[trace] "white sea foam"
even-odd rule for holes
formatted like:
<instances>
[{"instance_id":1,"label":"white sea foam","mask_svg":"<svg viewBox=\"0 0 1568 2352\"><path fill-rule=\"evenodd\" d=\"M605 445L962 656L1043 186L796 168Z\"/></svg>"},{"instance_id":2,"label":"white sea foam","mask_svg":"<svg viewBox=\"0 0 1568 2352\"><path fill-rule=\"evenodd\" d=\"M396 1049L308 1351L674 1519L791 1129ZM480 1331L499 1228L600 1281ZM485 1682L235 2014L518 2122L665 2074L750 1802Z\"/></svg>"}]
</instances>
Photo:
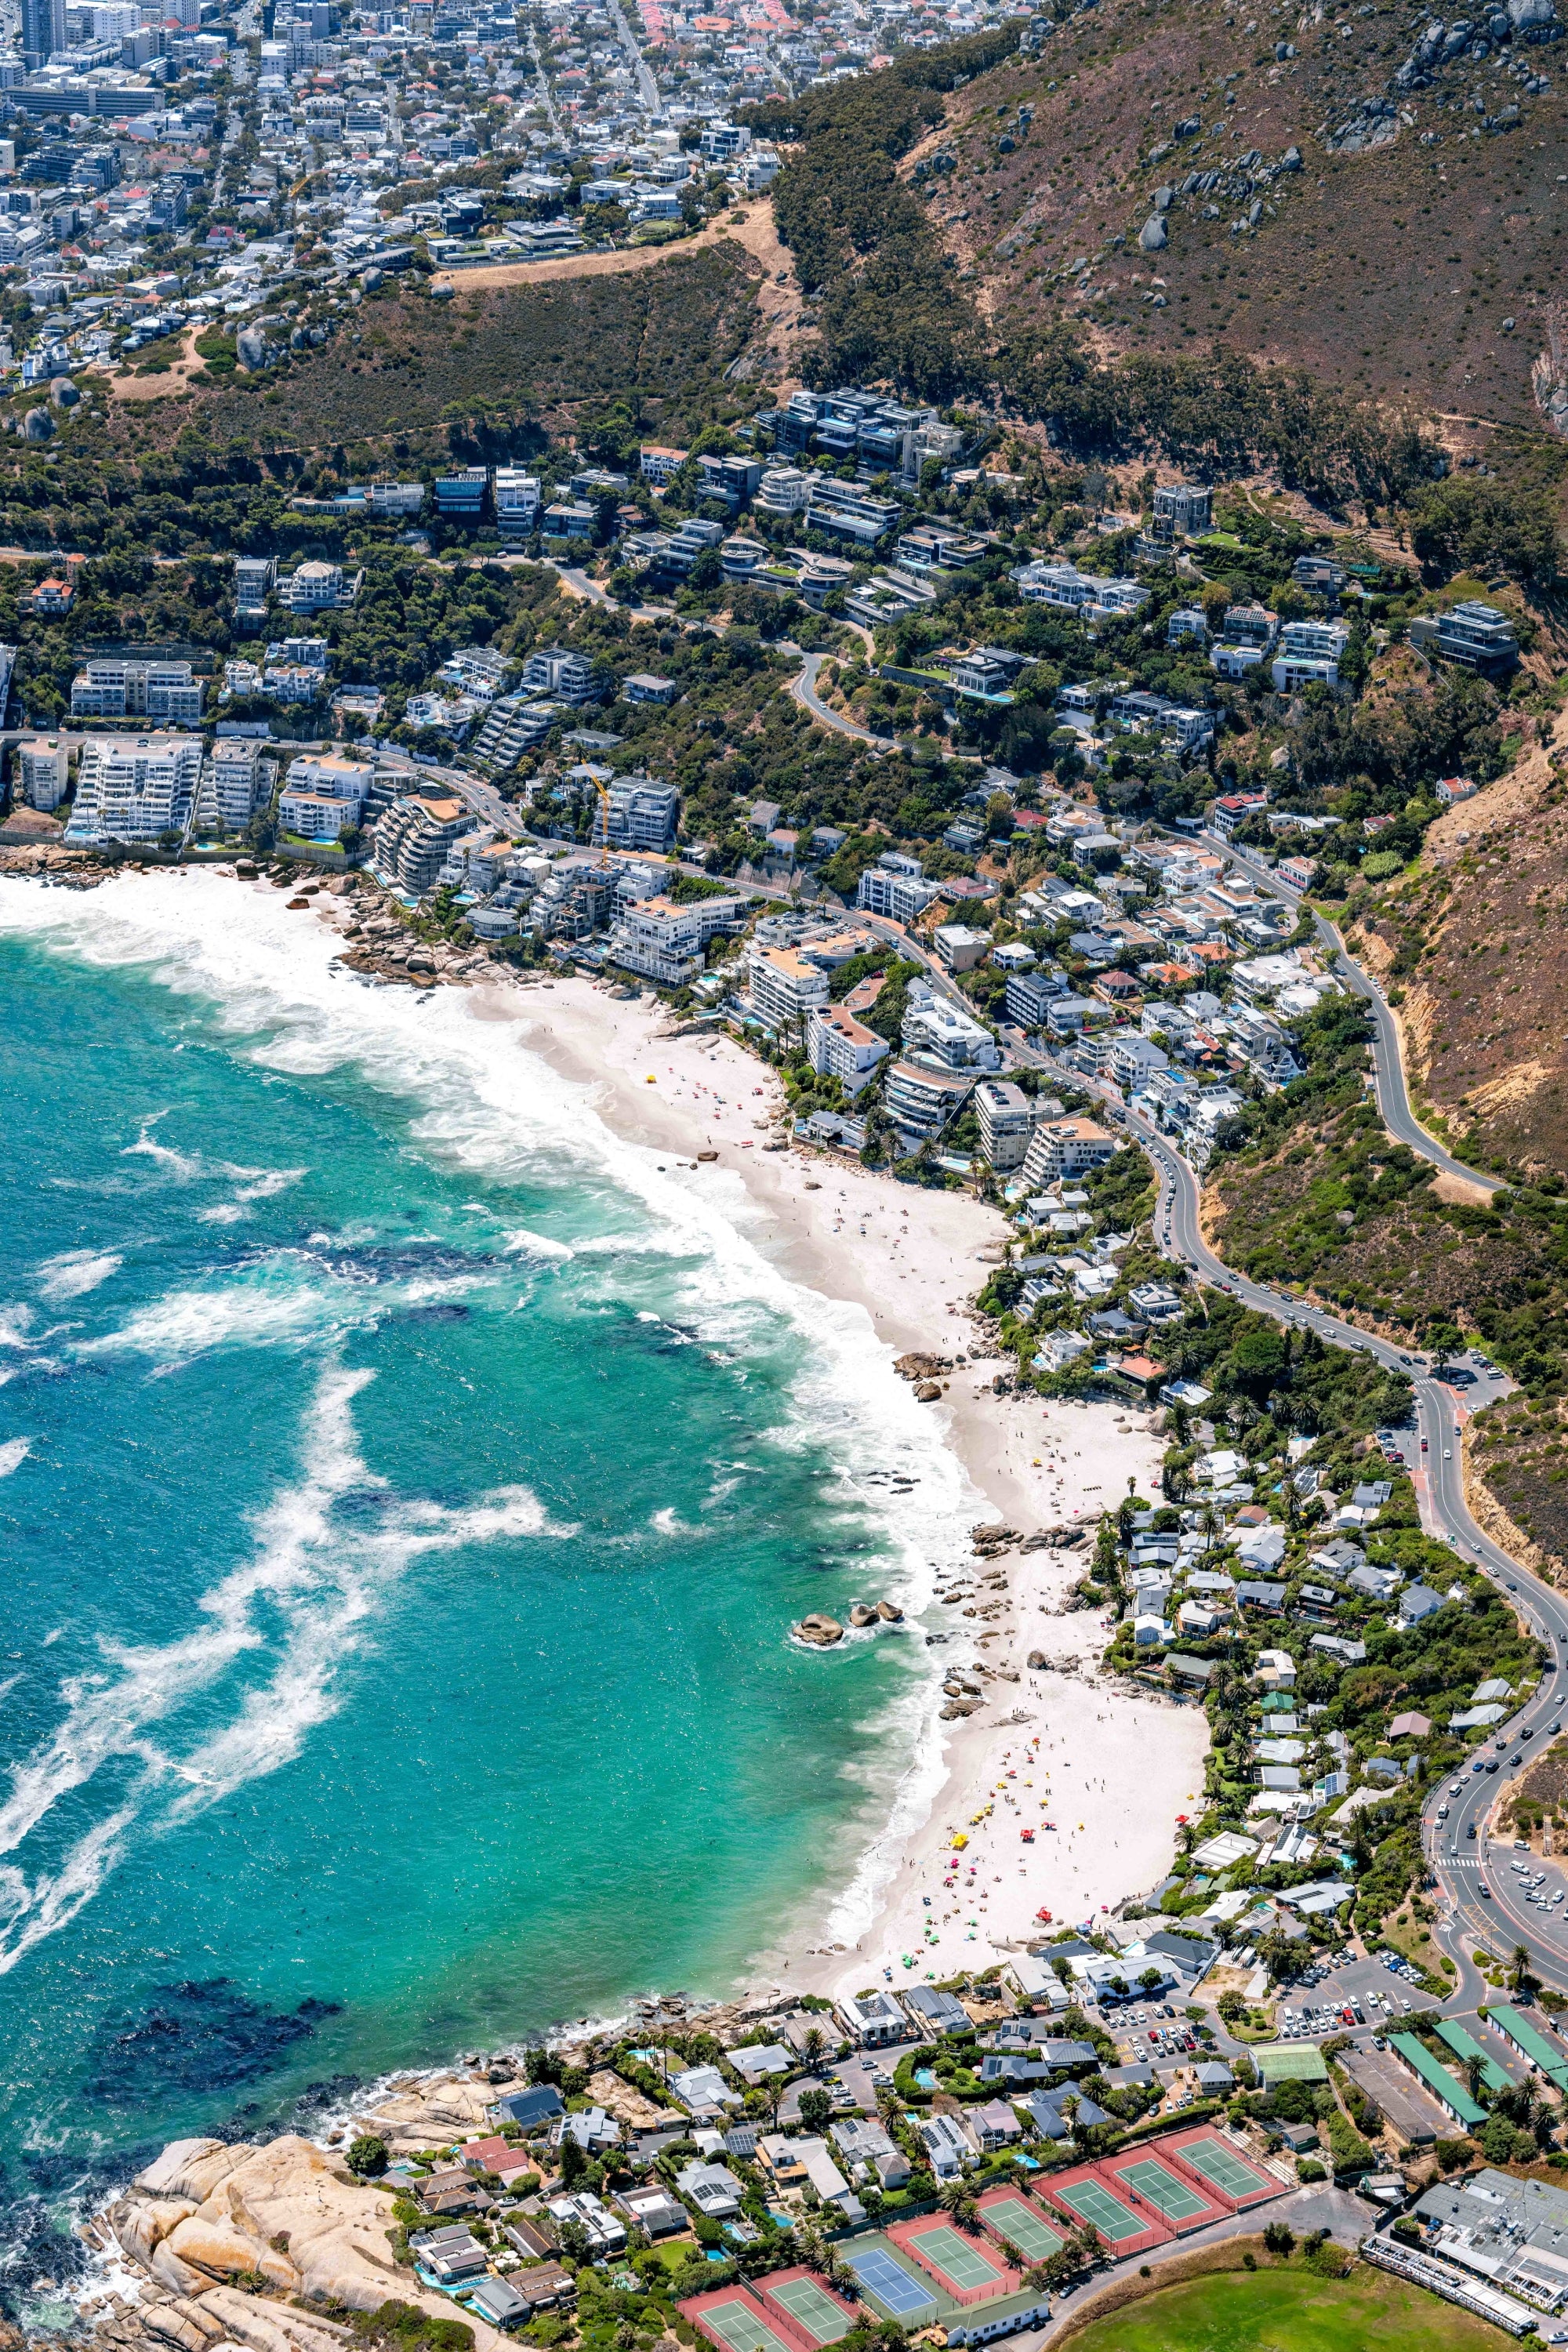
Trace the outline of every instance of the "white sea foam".
<instances>
[{"instance_id":1,"label":"white sea foam","mask_svg":"<svg viewBox=\"0 0 1568 2352\"><path fill-rule=\"evenodd\" d=\"M571 1184L574 1214L595 1226L542 1252L599 1262L607 1297L658 1285L658 1319L742 1360L759 1349L777 1359L783 1342L795 1363L787 1428L772 1435L842 1466L841 1503L863 1507L867 1471L896 1468L920 1480L910 1494L877 1494L878 1526L890 1551L875 1582L915 1618L931 1599L931 1569L964 1556L977 1498L933 1420L915 1404L863 1309L792 1284L756 1244L761 1217L738 1175L721 1170L673 1173L605 1127L588 1087L565 1080L522 1044L511 1024L478 1018L465 992L442 991L420 1002L403 991L361 989L331 968L338 943L322 927L295 925L277 896L197 873L182 877L122 874L84 900L17 884L0 901L0 925L90 962L151 964L165 985L215 1001L238 1047L269 1066L297 1070L354 1065L372 1084L418 1107L413 1140L432 1157L489 1181L557 1180ZM942 1773L931 1654L910 1647L911 1675L873 1726L871 1770L887 1783L866 1793L885 1822L834 1914L834 1933L848 1943L865 1927L891 1864L893 1841L927 1810ZM211 1342L211 1313L229 1315L232 1339L330 1339L348 1308L369 1309L291 1281L286 1299L236 1285L242 1305L216 1307L205 1290L144 1310L102 1346L133 1348L164 1361ZM148 1120L135 1150L165 1152Z\"/></svg>"},{"instance_id":2,"label":"white sea foam","mask_svg":"<svg viewBox=\"0 0 1568 2352\"><path fill-rule=\"evenodd\" d=\"M84 1249L62 1254L43 1263L37 1270L37 1285L42 1296L54 1303L85 1296L118 1272L124 1260L119 1254Z\"/></svg>"},{"instance_id":3,"label":"white sea foam","mask_svg":"<svg viewBox=\"0 0 1568 2352\"><path fill-rule=\"evenodd\" d=\"M0 1444L0 1478L8 1477L19 1468L31 1451L32 1441L26 1437L19 1437Z\"/></svg>"},{"instance_id":4,"label":"white sea foam","mask_svg":"<svg viewBox=\"0 0 1568 2352\"><path fill-rule=\"evenodd\" d=\"M142 1157L152 1160L170 1181L181 1183L195 1181L205 1172L199 1156L180 1151L159 1141L152 1130L169 1114L161 1112L143 1120L136 1141L123 1149L122 1157Z\"/></svg>"},{"instance_id":5,"label":"white sea foam","mask_svg":"<svg viewBox=\"0 0 1568 2352\"><path fill-rule=\"evenodd\" d=\"M71 1678L59 1690L63 1716L52 1737L13 1769L10 1792L0 1807L0 1853L12 1854L47 1829L57 1807L83 1811L94 1782L113 1783L111 1809L33 1877L11 1864L0 1875L0 1975L76 1916L136 1839L165 1832L298 1756L308 1734L342 1704L343 1675L394 1584L420 1556L506 1538L568 1536L575 1530L552 1521L530 1488L509 1485L464 1507L393 1496L359 1455L352 1402L374 1375L330 1361L318 1379L301 1433L300 1474L255 1520L251 1555L200 1599L193 1630L167 1644L102 1645L102 1670ZM193 1743L163 1731L196 1698L227 1706L226 1719ZM380 1517L342 1525L333 1508L343 1495L380 1488L386 1496Z\"/></svg>"}]
</instances>

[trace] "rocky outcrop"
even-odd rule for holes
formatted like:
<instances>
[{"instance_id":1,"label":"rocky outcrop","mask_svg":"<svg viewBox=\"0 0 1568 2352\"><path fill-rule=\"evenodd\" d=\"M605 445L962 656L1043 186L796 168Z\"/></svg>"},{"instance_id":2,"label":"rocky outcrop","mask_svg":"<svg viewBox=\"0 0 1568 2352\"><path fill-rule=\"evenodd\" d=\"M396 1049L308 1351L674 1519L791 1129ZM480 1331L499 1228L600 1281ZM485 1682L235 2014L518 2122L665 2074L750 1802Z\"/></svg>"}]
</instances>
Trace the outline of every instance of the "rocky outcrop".
<instances>
[{"instance_id":1,"label":"rocky outcrop","mask_svg":"<svg viewBox=\"0 0 1568 2352\"><path fill-rule=\"evenodd\" d=\"M401 2084L353 2123L352 2129L381 2136L392 2153L416 2153L480 2131L495 2093L487 2083L458 2077L443 2076Z\"/></svg>"},{"instance_id":2,"label":"rocky outcrop","mask_svg":"<svg viewBox=\"0 0 1568 2352\"><path fill-rule=\"evenodd\" d=\"M172 2143L103 2219L121 2251L154 2290L137 2312L138 2329L193 2352L226 2341L261 2352L333 2352L349 2333L307 2307L312 2303L369 2312L394 2296L445 2317L451 2306L396 2263L391 2248L389 2194L352 2179L326 2151L294 2135L259 2147L201 2139ZM441 2110L445 2128L426 2134L422 2146L482 2123L489 2086L447 2081L387 2104L427 2121ZM500 2336L474 2321L477 2352L500 2352Z\"/></svg>"},{"instance_id":3,"label":"rocky outcrop","mask_svg":"<svg viewBox=\"0 0 1568 2352\"><path fill-rule=\"evenodd\" d=\"M822 1612L810 1612L791 1629L796 1639L811 1646L823 1647L834 1646L844 1639L845 1628L838 1622Z\"/></svg>"}]
</instances>

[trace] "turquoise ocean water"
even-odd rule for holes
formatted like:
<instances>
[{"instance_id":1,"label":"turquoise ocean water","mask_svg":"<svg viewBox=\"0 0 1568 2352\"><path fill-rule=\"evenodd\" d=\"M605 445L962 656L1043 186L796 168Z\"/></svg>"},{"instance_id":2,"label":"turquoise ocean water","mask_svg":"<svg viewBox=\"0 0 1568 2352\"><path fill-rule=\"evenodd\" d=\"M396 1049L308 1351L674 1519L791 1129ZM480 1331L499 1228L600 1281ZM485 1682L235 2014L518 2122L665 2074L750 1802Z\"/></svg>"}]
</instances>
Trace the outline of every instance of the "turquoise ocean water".
<instances>
[{"instance_id":1,"label":"turquoise ocean water","mask_svg":"<svg viewBox=\"0 0 1568 2352\"><path fill-rule=\"evenodd\" d=\"M962 1477L856 1312L791 1287L758 1249L735 1179L685 1172L612 1137L585 1099L459 992L378 991L332 971L319 925L239 885L199 876L123 877L96 892L0 887L0 1045L10 1196L0 1251L0 2296L40 2310L37 2277L67 2275L70 2213L157 2143L191 2131L265 2129L387 2069L501 2042L660 1987L727 1993L759 1957L812 1930L858 1933L894 1829L930 1789L930 1672L920 1632L808 1654L786 1639L800 1612L893 1590L916 1612L966 1521ZM900 1502L879 1481L892 1469L921 1481Z\"/></svg>"}]
</instances>

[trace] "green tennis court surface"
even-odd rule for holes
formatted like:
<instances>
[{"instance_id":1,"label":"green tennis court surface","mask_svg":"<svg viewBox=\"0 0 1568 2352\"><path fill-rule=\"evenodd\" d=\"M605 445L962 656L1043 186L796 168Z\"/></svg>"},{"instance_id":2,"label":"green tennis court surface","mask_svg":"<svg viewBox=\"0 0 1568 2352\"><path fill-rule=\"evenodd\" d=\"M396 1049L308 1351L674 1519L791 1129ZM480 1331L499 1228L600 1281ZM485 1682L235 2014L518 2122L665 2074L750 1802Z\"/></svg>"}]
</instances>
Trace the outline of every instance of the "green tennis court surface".
<instances>
[{"instance_id":1,"label":"green tennis court surface","mask_svg":"<svg viewBox=\"0 0 1568 2352\"><path fill-rule=\"evenodd\" d=\"M1052 2189L1055 2198L1093 2226L1113 2245L1144 2233L1150 2225L1122 2204L1100 2183L1087 2179Z\"/></svg>"},{"instance_id":2,"label":"green tennis court surface","mask_svg":"<svg viewBox=\"0 0 1568 2352\"><path fill-rule=\"evenodd\" d=\"M852 2316L845 2313L837 2302L811 2280L799 2278L767 2287L771 2296L812 2339L822 2346L837 2342L855 2324Z\"/></svg>"},{"instance_id":3,"label":"green tennis court surface","mask_svg":"<svg viewBox=\"0 0 1568 2352\"><path fill-rule=\"evenodd\" d=\"M907 2242L931 2262L955 2286L966 2292L996 2284L1002 2276L997 2265L972 2241L966 2239L950 2226L941 2225L910 2236Z\"/></svg>"},{"instance_id":4,"label":"green tennis court surface","mask_svg":"<svg viewBox=\"0 0 1568 2352\"><path fill-rule=\"evenodd\" d=\"M1153 2158L1147 2158L1115 2168L1116 2178L1124 2181L1167 2221L1181 2221L1190 2220L1211 2210L1206 2200L1181 2181Z\"/></svg>"},{"instance_id":5,"label":"green tennis court surface","mask_svg":"<svg viewBox=\"0 0 1568 2352\"><path fill-rule=\"evenodd\" d=\"M987 2204L982 2208L982 2218L1031 2262L1045 2261L1062 2249L1064 2240L1045 2223L1035 2210L1019 2197Z\"/></svg>"},{"instance_id":6,"label":"green tennis court surface","mask_svg":"<svg viewBox=\"0 0 1568 2352\"><path fill-rule=\"evenodd\" d=\"M731 2303L710 2305L700 2316L733 2352L788 2352L784 2341L740 2300Z\"/></svg>"},{"instance_id":7,"label":"green tennis court surface","mask_svg":"<svg viewBox=\"0 0 1568 2352\"><path fill-rule=\"evenodd\" d=\"M873 2246L859 2250L846 2250L844 2260L863 2291L897 2318L905 2319L919 2312L931 2312L938 2308L931 2291L900 2267L882 2247Z\"/></svg>"},{"instance_id":8,"label":"green tennis court surface","mask_svg":"<svg viewBox=\"0 0 1568 2352\"><path fill-rule=\"evenodd\" d=\"M1180 2148L1181 2160L1232 2200L1241 2200L1271 2185L1235 2153L1214 2140L1190 2142Z\"/></svg>"}]
</instances>

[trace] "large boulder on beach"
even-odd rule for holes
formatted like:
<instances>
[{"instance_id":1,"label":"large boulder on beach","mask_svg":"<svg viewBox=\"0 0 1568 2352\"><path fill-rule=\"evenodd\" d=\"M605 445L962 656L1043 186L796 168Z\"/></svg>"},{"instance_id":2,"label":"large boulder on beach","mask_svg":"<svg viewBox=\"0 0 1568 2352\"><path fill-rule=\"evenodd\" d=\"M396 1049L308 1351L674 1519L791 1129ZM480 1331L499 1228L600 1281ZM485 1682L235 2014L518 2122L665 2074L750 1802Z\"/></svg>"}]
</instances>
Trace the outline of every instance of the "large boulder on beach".
<instances>
[{"instance_id":1,"label":"large boulder on beach","mask_svg":"<svg viewBox=\"0 0 1568 2352\"><path fill-rule=\"evenodd\" d=\"M857 1601L851 1605L849 1612L849 1623L852 1628L861 1630L877 1624L879 1621L875 1608L863 1602Z\"/></svg>"},{"instance_id":2,"label":"large boulder on beach","mask_svg":"<svg viewBox=\"0 0 1568 2352\"><path fill-rule=\"evenodd\" d=\"M952 1368L951 1360L943 1356L921 1351L908 1353L895 1360L894 1369L898 1375L911 1381L929 1381L949 1372Z\"/></svg>"},{"instance_id":3,"label":"large boulder on beach","mask_svg":"<svg viewBox=\"0 0 1568 2352\"><path fill-rule=\"evenodd\" d=\"M827 1647L841 1642L845 1635L845 1628L841 1623L822 1612L810 1612L793 1627L795 1637L811 1646Z\"/></svg>"},{"instance_id":4,"label":"large boulder on beach","mask_svg":"<svg viewBox=\"0 0 1568 2352\"><path fill-rule=\"evenodd\" d=\"M1048 1663L1045 1653L1037 1649L1033 1649L1028 1654L1026 1659L1026 1667L1031 1670L1043 1670Z\"/></svg>"},{"instance_id":5,"label":"large boulder on beach","mask_svg":"<svg viewBox=\"0 0 1568 2352\"><path fill-rule=\"evenodd\" d=\"M940 1385L933 1381L923 1381L915 1387L913 1392L916 1402L928 1402L941 1400L942 1391Z\"/></svg>"},{"instance_id":6,"label":"large boulder on beach","mask_svg":"<svg viewBox=\"0 0 1568 2352\"><path fill-rule=\"evenodd\" d=\"M188 2141L166 2151L110 2219L116 2235L127 2248L139 2236L125 2208L190 2198L198 2180L208 2185L195 2210L183 2214L166 2238L154 2245L149 2269L175 2293L200 2298L202 2308L221 2321L225 2337L258 2352L281 2352L299 2344L291 2305L259 2300L240 2283L260 2279L268 2293L369 2313L395 2296L435 2316L450 2317L451 2305L395 2264L391 2247L392 2210L389 2194L350 2179L336 2158L300 2137L288 2134L261 2147ZM473 2325L476 2352L499 2352L504 2338L477 2320ZM321 2341L331 2323L300 2315Z\"/></svg>"},{"instance_id":7,"label":"large boulder on beach","mask_svg":"<svg viewBox=\"0 0 1568 2352\"><path fill-rule=\"evenodd\" d=\"M234 2281L259 2277L281 2294L291 2294L300 2292L301 2275L289 2257L270 2245L261 2246L232 2220L210 2214L202 2210L183 2219L170 2234L166 2250L179 2261L211 2279Z\"/></svg>"},{"instance_id":8,"label":"large boulder on beach","mask_svg":"<svg viewBox=\"0 0 1568 2352\"><path fill-rule=\"evenodd\" d=\"M889 1623L898 1623L903 1622L904 1613L901 1608L884 1598L877 1605L877 1615L884 1622Z\"/></svg>"}]
</instances>

